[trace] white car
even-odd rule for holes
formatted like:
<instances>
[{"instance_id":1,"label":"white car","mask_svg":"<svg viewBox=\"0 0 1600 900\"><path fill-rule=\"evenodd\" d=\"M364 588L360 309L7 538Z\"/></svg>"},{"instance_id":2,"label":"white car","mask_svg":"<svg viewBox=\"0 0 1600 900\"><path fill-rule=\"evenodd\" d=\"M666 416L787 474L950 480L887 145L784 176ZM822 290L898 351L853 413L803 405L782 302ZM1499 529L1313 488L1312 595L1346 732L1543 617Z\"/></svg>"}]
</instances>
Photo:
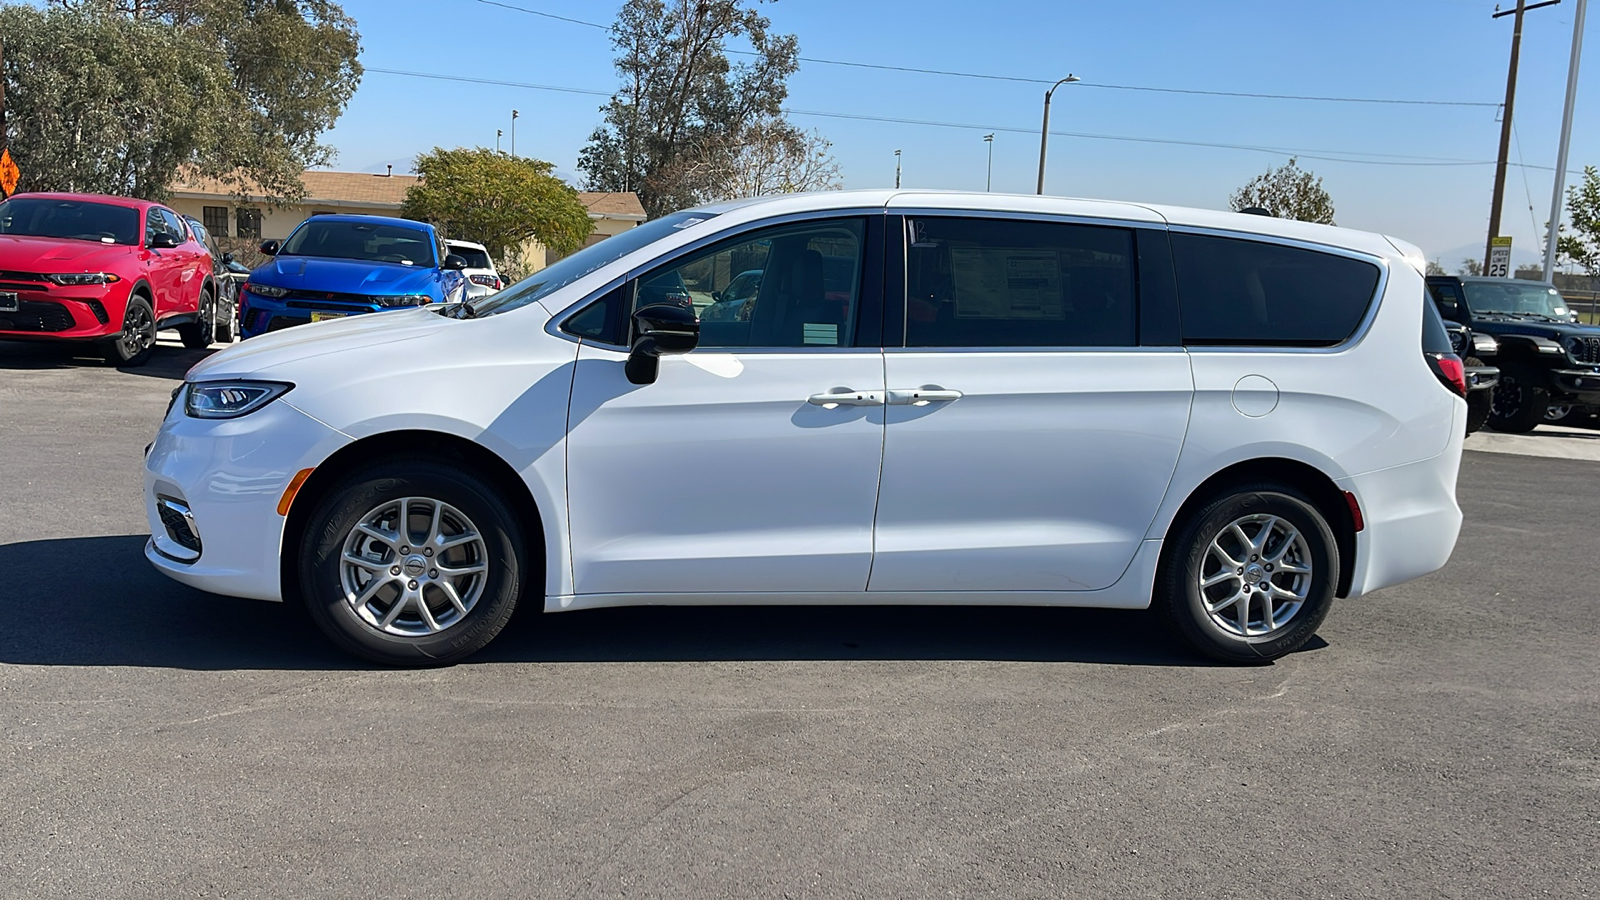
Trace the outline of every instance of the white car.
<instances>
[{"instance_id":1,"label":"white car","mask_svg":"<svg viewBox=\"0 0 1600 900\"><path fill-rule=\"evenodd\" d=\"M472 305L391 311L273 333L214 354L190 371L147 457L148 560L175 580L223 595L304 602L325 633L349 651L386 664L454 663L490 642L520 603L552 612L637 604L1011 604L1142 608L1154 601L1197 649L1225 660L1271 660L1304 644L1339 597L1354 597L1438 570L1450 557L1462 518L1454 496L1466 415L1463 374L1424 286L1420 251L1381 235L1246 215L1050 197L867 190L735 202L664 216L567 257L514 287ZM750 316L700 324L692 304L750 269L764 272Z\"/></svg>"},{"instance_id":2,"label":"white car","mask_svg":"<svg viewBox=\"0 0 1600 900\"><path fill-rule=\"evenodd\" d=\"M447 254L463 257L467 267L461 271L466 280L465 299L472 300L487 296L502 289L503 282L486 247L478 243L450 239L446 241Z\"/></svg>"}]
</instances>

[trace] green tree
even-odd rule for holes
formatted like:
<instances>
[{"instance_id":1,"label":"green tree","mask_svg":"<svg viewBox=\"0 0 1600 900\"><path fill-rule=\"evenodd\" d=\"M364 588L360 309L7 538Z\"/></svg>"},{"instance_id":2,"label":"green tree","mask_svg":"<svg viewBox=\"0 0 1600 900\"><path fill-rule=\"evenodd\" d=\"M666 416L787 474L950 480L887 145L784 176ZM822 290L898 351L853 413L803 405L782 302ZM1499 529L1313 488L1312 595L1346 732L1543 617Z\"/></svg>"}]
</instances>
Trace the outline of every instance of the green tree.
<instances>
[{"instance_id":1,"label":"green tree","mask_svg":"<svg viewBox=\"0 0 1600 900\"><path fill-rule=\"evenodd\" d=\"M422 179L408 190L401 215L429 222L442 229L448 237L483 243L493 257L503 259L531 237L557 253L565 254L579 248L592 231L592 223L575 190L551 174L553 165L545 161L516 157L484 148L446 150L438 148L417 157L414 167Z\"/></svg>"},{"instance_id":2,"label":"green tree","mask_svg":"<svg viewBox=\"0 0 1600 900\"><path fill-rule=\"evenodd\" d=\"M1298 167L1296 158L1291 158L1286 165L1257 176L1235 192L1230 198L1231 208L1236 211L1252 208L1264 209L1276 217L1330 225L1334 224L1334 208L1330 195L1322 186L1322 179L1308 171Z\"/></svg>"},{"instance_id":3,"label":"green tree","mask_svg":"<svg viewBox=\"0 0 1600 900\"><path fill-rule=\"evenodd\" d=\"M1567 210L1570 233L1558 235L1557 253L1583 266L1590 277L1600 279L1600 172L1593 166L1585 166L1582 184L1567 187ZM1568 231L1565 223L1560 230Z\"/></svg>"},{"instance_id":4,"label":"green tree","mask_svg":"<svg viewBox=\"0 0 1600 900\"><path fill-rule=\"evenodd\" d=\"M244 192L281 200L300 196L303 169L330 162L333 153L316 139L336 122L360 81L359 38L353 23L335 3L316 0L66 0L44 11L23 5L0 7L0 33L7 41L6 68L11 141L29 189L96 190L162 200L181 167L220 179Z\"/></svg>"},{"instance_id":5,"label":"green tree","mask_svg":"<svg viewBox=\"0 0 1600 900\"><path fill-rule=\"evenodd\" d=\"M1426 264L1426 275L1445 275L1447 273L1440 263L1434 260L1429 260Z\"/></svg>"},{"instance_id":6,"label":"green tree","mask_svg":"<svg viewBox=\"0 0 1600 900\"><path fill-rule=\"evenodd\" d=\"M1475 276L1481 276L1483 273L1483 264L1481 260L1469 258L1463 258L1456 274L1462 275Z\"/></svg>"},{"instance_id":7,"label":"green tree","mask_svg":"<svg viewBox=\"0 0 1600 900\"><path fill-rule=\"evenodd\" d=\"M788 126L781 116L787 77L797 69L798 44L794 36L770 34L770 21L755 10L752 0L626 0L612 29L616 68L623 86L604 108L604 124L593 133L578 163L591 190L635 191L652 216L713 198L744 142L756 127ZM736 39L749 44L753 51L749 63L731 64L724 44Z\"/></svg>"}]
</instances>

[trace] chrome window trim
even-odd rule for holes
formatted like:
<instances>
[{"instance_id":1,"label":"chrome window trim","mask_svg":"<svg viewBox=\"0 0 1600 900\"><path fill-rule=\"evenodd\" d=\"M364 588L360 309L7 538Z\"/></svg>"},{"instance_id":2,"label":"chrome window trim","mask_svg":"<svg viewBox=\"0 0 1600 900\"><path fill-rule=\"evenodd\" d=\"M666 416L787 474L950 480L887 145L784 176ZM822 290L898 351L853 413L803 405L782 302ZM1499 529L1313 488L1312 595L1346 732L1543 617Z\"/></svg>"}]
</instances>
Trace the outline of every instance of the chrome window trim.
<instances>
[{"instance_id":1,"label":"chrome window trim","mask_svg":"<svg viewBox=\"0 0 1600 900\"><path fill-rule=\"evenodd\" d=\"M713 244L765 228L819 219L852 218L888 214L882 206L800 211L747 222L702 237L628 269L623 276L607 281L605 287L591 292L582 299L563 307L551 317L544 329L546 333L571 342L612 349L620 349L616 345L570 335L560 329L560 324L579 312L591 302L644 273ZM734 350L745 352L764 349L791 351L804 348L707 348ZM881 347L868 348L831 348L835 350L863 349L878 352ZM619 347L624 353L629 347Z\"/></svg>"},{"instance_id":2,"label":"chrome window trim","mask_svg":"<svg viewBox=\"0 0 1600 900\"><path fill-rule=\"evenodd\" d=\"M981 353L1002 354L1072 353L1077 354L1099 353L1106 354L1139 353L1149 354L1160 353L1186 354L1190 349L1180 346L1122 345L1076 345L1072 346L1034 346L988 347L961 346L957 347L906 347L884 348L884 352L898 354L919 353L945 354L950 353L977 354Z\"/></svg>"},{"instance_id":3,"label":"chrome window trim","mask_svg":"<svg viewBox=\"0 0 1600 900\"><path fill-rule=\"evenodd\" d=\"M1355 348L1366 338L1376 318L1389 284L1391 271L1390 260L1382 256L1341 246L1254 232L1195 226L1171 225L1167 230L1173 234L1185 234L1272 244L1343 257L1375 265L1379 271L1378 281L1363 316L1350 336L1340 343L1327 346L1307 347L1264 344L1193 345L1185 343L1181 345L1191 353L1257 353L1328 354L1344 352ZM1181 317L1183 302L1182 279L1178 283L1178 305ZM1426 301L1433 302L1424 292Z\"/></svg>"}]
</instances>

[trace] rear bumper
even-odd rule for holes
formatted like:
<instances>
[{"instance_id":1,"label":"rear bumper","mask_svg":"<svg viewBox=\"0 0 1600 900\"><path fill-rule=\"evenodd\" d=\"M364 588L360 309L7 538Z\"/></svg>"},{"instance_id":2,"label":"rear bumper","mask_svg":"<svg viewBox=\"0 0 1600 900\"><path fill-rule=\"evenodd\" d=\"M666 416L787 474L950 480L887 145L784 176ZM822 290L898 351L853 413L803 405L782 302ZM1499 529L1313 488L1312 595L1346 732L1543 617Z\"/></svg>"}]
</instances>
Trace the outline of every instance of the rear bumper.
<instances>
[{"instance_id":1,"label":"rear bumper","mask_svg":"<svg viewBox=\"0 0 1600 900\"><path fill-rule=\"evenodd\" d=\"M1451 556L1464 518L1455 497L1464 437L1461 419L1465 404L1460 403L1449 443L1443 453L1433 458L1339 480L1338 486L1355 494L1364 514L1365 529L1357 534L1356 564L1349 596L1354 597L1421 577L1442 568Z\"/></svg>"}]
</instances>

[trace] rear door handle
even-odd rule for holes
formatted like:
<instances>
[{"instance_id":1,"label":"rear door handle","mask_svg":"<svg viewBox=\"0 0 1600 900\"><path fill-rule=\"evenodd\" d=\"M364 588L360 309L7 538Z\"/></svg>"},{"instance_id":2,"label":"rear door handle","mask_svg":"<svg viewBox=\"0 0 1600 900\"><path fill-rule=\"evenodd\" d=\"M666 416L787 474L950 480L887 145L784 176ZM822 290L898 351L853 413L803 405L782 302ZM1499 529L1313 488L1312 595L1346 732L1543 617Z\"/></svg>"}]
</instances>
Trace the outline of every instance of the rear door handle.
<instances>
[{"instance_id":1,"label":"rear door handle","mask_svg":"<svg viewBox=\"0 0 1600 900\"><path fill-rule=\"evenodd\" d=\"M870 406L883 405L885 401L883 392L871 391L854 391L847 388L837 388L827 392L811 395L808 399L809 404L832 408L839 406Z\"/></svg>"},{"instance_id":2,"label":"rear door handle","mask_svg":"<svg viewBox=\"0 0 1600 900\"><path fill-rule=\"evenodd\" d=\"M888 394L888 405L907 405L920 406L935 402L948 402L960 399L963 395L961 391L932 388L890 390Z\"/></svg>"}]
</instances>

